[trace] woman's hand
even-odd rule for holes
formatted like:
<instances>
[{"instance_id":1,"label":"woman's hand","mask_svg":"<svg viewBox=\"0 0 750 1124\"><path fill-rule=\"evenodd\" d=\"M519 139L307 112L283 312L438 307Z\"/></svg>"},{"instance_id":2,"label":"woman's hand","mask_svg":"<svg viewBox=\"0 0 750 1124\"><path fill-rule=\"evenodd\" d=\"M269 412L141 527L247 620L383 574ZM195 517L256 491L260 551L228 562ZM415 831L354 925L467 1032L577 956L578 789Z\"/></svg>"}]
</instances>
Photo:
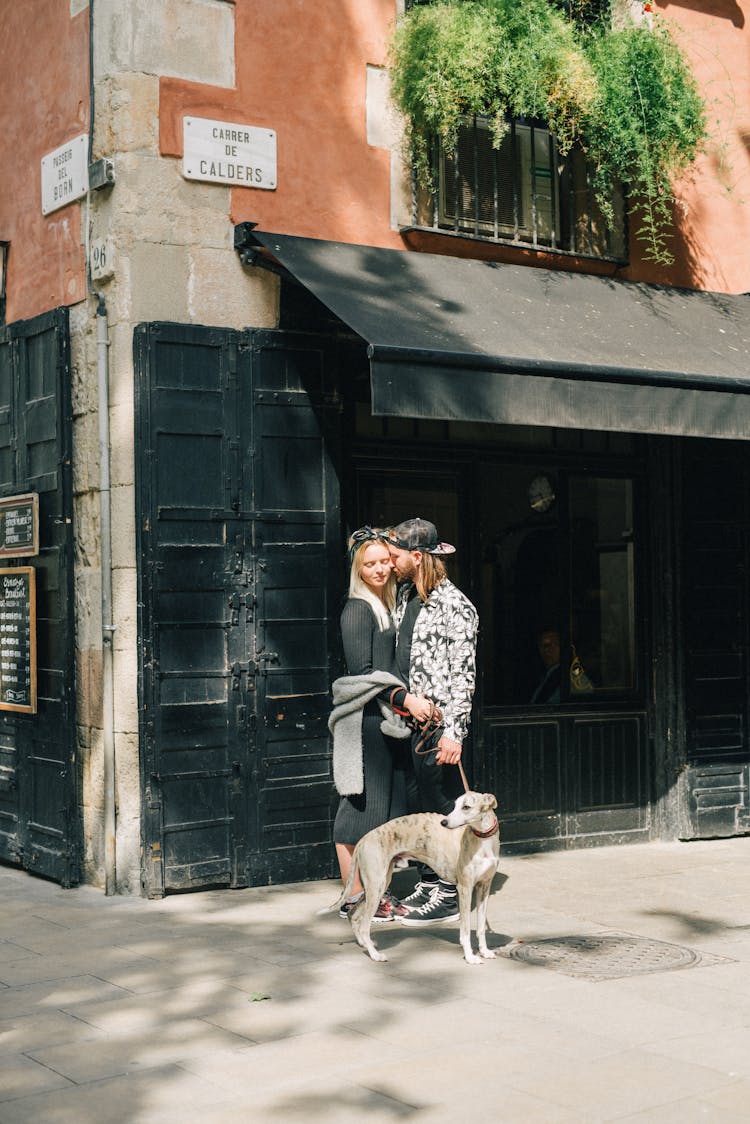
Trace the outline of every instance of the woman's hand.
<instances>
[{"instance_id":1,"label":"woman's hand","mask_svg":"<svg viewBox=\"0 0 750 1124\"><path fill-rule=\"evenodd\" d=\"M431 700L407 693L404 702L405 707L416 721L423 722L429 718L434 708Z\"/></svg>"}]
</instances>

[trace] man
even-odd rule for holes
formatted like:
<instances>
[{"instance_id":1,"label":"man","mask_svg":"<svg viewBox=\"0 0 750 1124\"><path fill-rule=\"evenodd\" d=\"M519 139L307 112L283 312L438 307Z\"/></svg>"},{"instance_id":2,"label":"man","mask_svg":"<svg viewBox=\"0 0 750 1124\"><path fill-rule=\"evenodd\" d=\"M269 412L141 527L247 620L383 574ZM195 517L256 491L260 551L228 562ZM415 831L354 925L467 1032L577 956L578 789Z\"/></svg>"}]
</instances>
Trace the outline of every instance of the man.
<instances>
[{"instance_id":1,"label":"man","mask_svg":"<svg viewBox=\"0 0 750 1124\"><path fill-rule=\"evenodd\" d=\"M448 813L462 788L458 766L469 725L475 678L478 614L469 600L447 577L442 556L454 553L455 547L440 541L435 525L417 516L392 528L389 546L396 576L400 583L395 614L397 627L396 670L414 695L430 698L443 712L444 730L434 751L427 754L412 753L414 771L412 793L413 811ZM439 879L432 871L424 869L413 893L401 903L410 911L400 919L403 925L426 925L459 917L456 886Z\"/></svg>"},{"instance_id":2,"label":"man","mask_svg":"<svg viewBox=\"0 0 750 1124\"><path fill-rule=\"evenodd\" d=\"M560 702L561 694L561 676L560 665L561 653L559 632L555 629L544 629L539 634L537 640L537 648L545 670L530 700L534 704L552 704Z\"/></svg>"}]
</instances>

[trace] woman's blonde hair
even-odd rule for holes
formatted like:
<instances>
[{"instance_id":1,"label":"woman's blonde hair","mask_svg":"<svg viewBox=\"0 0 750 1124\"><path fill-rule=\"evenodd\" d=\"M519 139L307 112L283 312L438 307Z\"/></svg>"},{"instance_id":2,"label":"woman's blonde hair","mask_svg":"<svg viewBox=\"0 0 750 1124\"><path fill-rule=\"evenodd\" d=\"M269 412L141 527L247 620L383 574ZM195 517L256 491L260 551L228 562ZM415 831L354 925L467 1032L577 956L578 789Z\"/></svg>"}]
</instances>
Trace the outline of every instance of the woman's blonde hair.
<instances>
[{"instance_id":1,"label":"woman's blonde hair","mask_svg":"<svg viewBox=\"0 0 750 1124\"><path fill-rule=\"evenodd\" d=\"M382 545L387 549L386 542L378 537L361 542L352 550L356 540L350 540L351 562L349 590L349 597L361 599L369 604L375 616L380 631L386 631L392 624L391 614L395 606L396 598L396 582L395 575L392 571L384 588L382 600L367 586L361 576L364 551L374 543Z\"/></svg>"},{"instance_id":2,"label":"woman's blonde hair","mask_svg":"<svg viewBox=\"0 0 750 1124\"><path fill-rule=\"evenodd\" d=\"M446 567L442 559L427 553L422 553L420 565L416 569L414 582L418 596L422 602L426 602L431 592L446 578Z\"/></svg>"}]
</instances>

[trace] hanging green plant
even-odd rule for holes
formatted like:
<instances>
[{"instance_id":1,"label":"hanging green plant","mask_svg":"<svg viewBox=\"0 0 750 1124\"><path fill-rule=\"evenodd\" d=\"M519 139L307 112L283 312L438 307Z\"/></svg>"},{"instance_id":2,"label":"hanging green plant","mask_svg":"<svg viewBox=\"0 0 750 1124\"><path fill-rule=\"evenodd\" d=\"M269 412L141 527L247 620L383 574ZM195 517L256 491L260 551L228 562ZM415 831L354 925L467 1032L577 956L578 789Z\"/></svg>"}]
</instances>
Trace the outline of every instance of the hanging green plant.
<instances>
[{"instance_id":1,"label":"hanging green plant","mask_svg":"<svg viewBox=\"0 0 750 1124\"><path fill-rule=\"evenodd\" d=\"M672 260L667 241L675 204L672 182L693 163L707 137L705 107L694 78L666 26L660 23L652 28L640 24L593 37L588 50L598 78L598 96L583 130L594 170L594 186L600 201L611 197L613 184L618 178L625 184L642 220L636 235L646 244L646 256L655 262L668 263Z\"/></svg>"},{"instance_id":2,"label":"hanging green plant","mask_svg":"<svg viewBox=\"0 0 750 1124\"><path fill-rule=\"evenodd\" d=\"M555 135L562 155L577 143L583 147L594 170L594 186L600 206L610 213L613 185L619 180L628 190L642 221L636 235L645 242L647 258L664 264L671 261L667 240L674 202L672 182L694 160L706 138L705 107L691 71L666 26L631 25L614 31L606 19L581 19L586 0L580 0L572 17L548 0L439 0L411 9L399 23L391 45L392 95L405 120L420 182L430 182L430 146L437 135L449 151L454 151L462 114L484 116L493 120L496 143L500 143L509 116L543 119Z\"/></svg>"}]
</instances>

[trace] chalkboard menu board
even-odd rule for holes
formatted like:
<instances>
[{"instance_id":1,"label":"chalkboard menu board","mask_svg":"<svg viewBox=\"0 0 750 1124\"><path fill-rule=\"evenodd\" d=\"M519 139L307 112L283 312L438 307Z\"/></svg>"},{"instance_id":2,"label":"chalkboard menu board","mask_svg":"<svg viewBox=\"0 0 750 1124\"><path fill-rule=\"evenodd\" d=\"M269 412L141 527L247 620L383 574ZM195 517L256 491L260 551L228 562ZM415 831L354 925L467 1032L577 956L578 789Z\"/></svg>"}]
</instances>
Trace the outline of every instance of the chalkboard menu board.
<instances>
[{"instance_id":1,"label":"chalkboard menu board","mask_svg":"<svg viewBox=\"0 0 750 1124\"><path fill-rule=\"evenodd\" d=\"M36 620L36 602L35 571L33 567L0 568L0 710L18 711L28 713L37 713Z\"/></svg>"},{"instance_id":2,"label":"chalkboard menu board","mask_svg":"<svg viewBox=\"0 0 750 1124\"><path fill-rule=\"evenodd\" d=\"M38 493L28 494L0 499L0 556L9 557L33 556L39 553L39 540Z\"/></svg>"}]
</instances>

